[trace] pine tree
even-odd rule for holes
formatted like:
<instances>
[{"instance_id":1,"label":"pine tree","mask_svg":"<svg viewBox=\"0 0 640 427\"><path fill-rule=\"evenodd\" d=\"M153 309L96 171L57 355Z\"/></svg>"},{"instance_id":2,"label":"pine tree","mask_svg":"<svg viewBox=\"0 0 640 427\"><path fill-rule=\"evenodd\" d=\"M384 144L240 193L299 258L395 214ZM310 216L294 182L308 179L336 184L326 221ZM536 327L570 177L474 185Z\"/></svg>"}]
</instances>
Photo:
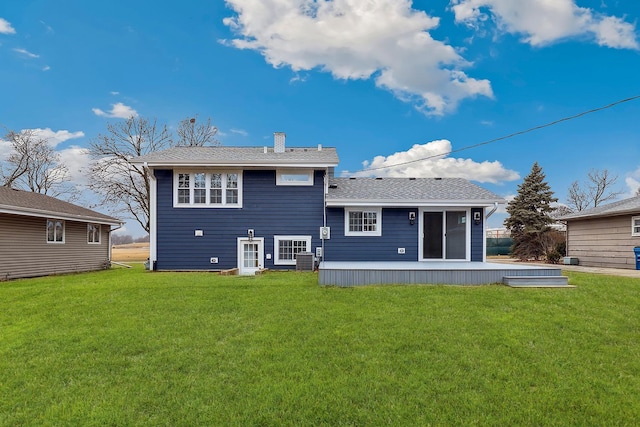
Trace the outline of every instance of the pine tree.
<instances>
[{"instance_id":1,"label":"pine tree","mask_svg":"<svg viewBox=\"0 0 640 427\"><path fill-rule=\"evenodd\" d=\"M559 200L553 196L553 192L545 181L545 176L540 166L535 161L529 175L525 177L523 183L518 186L518 193L514 199L509 202L506 209L509 215L503 223L510 231L513 242L512 255L521 260L525 260L533 258L537 260L546 253L546 238L550 229L549 225L554 221L549 214L555 210L550 204Z\"/></svg>"}]
</instances>

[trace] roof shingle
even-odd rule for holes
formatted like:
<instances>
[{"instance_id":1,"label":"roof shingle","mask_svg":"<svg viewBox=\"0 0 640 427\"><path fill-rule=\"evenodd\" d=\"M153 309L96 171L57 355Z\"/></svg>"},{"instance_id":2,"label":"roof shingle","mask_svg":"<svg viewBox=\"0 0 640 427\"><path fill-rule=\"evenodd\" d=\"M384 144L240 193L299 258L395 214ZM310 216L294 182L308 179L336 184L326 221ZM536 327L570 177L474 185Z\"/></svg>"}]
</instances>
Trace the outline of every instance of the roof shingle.
<instances>
[{"instance_id":1,"label":"roof shingle","mask_svg":"<svg viewBox=\"0 0 640 427\"><path fill-rule=\"evenodd\" d=\"M121 223L121 221L113 217L67 202L63 201L47 195L14 189L4 186L0 186L0 211L37 216L48 217L62 217L71 218L83 221L117 225Z\"/></svg>"},{"instance_id":2,"label":"roof shingle","mask_svg":"<svg viewBox=\"0 0 640 427\"><path fill-rule=\"evenodd\" d=\"M560 220L566 220L593 217L600 217L640 213L640 196L633 197L608 204L566 215L558 218Z\"/></svg>"}]
</instances>

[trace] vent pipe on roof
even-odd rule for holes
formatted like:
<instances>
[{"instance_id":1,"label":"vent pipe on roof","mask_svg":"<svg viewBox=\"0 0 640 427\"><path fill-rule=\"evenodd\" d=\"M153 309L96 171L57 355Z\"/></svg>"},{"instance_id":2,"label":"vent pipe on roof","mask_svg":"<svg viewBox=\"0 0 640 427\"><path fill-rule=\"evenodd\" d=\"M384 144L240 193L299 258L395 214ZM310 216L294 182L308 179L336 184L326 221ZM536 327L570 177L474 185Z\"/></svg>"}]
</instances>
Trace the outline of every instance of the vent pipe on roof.
<instances>
[{"instance_id":1,"label":"vent pipe on roof","mask_svg":"<svg viewBox=\"0 0 640 427\"><path fill-rule=\"evenodd\" d=\"M318 151L322 151L322 144L318 144Z\"/></svg>"},{"instance_id":2,"label":"vent pipe on roof","mask_svg":"<svg viewBox=\"0 0 640 427\"><path fill-rule=\"evenodd\" d=\"M267 146L264 146L264 152L265 154L269 151L268 150Z\"/></svg>"},{"instance_id":3,"label":"vent pipe on roof","mask_svg":"<svg viewBox=\"0 0 640 427\"><path fill-rule=\"evenodd\" d=\"M284 153L285 151L285 144L286 134L283 132L274 132L274 152L277 153Z\"/></svg>"}]
</instances>

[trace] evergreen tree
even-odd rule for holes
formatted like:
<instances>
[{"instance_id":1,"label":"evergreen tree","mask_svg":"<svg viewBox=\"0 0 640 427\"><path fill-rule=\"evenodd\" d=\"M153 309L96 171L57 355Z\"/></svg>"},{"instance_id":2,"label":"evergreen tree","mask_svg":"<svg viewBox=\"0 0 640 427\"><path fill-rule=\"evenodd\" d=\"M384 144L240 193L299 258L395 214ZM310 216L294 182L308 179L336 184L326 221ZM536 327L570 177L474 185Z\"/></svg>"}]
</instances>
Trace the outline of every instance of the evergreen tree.
<instances>
[{"instance_id":1,"label":"evergreen tree","mask_svg":"<svg viewBox=\"0 0 640 427\"><path fill-rule=\"evenodd\" d=\"M521 260L525 260L533 258L537 260L546 253L546 241L550 229L549 225L554 221L550 215L555 209L550 205L558 200L553 196L553 192L545 181L545 176L540 166L535 161L529 175L525 177L523 183L518 186L518 193L514 199L509 202L506 209L509 215L503 223L510 231L513 242L512 255Z\"/></svg>"}]
</instances>

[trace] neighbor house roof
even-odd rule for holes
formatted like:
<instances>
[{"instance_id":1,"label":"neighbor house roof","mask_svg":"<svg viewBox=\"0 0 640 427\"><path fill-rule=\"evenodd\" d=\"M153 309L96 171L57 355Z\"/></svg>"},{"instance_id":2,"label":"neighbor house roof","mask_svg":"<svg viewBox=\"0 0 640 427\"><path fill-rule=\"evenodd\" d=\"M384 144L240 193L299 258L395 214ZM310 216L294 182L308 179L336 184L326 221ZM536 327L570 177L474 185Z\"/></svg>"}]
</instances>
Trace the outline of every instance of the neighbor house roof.
<instances>
[{"instance_id":1,"label":"neighbor house roof","mask_svg":"<svg viewBox=\"0 0 640 427\"><path fill-rule=\"evenodd\" d=\"M603 217L631 214L640 214L640 196L630 198L604 205L559 217L558 219L562 221L575 219Z\"/></svg>"},{"instance_id":2,"label":"neighbor house roof","mask_svg":"<svg viewBox=\"0 0 640 427\"><path fill-rule=\"evenodd\" d=\"M315 147L304 147L286 148L284 152L274 152L273 147L232 147L218 146L214 147L206 146L202 147L180 146L134 158L130 161L137 164L145 164L150 167L175 166L179 167L202 166L276 166L293 167L297 166L316 167L332 167L337 165L339 160L335 148Z\"/></svg>"},{"instance_id":3,"label":"neighbor house roof","mask_svg":"<svg viewBox=\"0 0 640 427\"><path fill-rule=\"evenodd\" d=\"M61 219L112 225L116 226L122 224L122 221L110 216L99 213L89 209L42 194L14 189L4 186L0 186L0 213L41 217L47 217Z\"/></svg>"},{"instance_id":4,"label":"neighbor house roof","mask_svg":"<svg viewBox=\"0 0 640 427\"><path fill-rule=\"evenodd\" d=\"M332 178L329 183L327 206L387 205L392 206L438 205L447 206L455 205L474 206L488 206L506 203L503 198L462 178Z\"/></svg>"}]
</instances>

